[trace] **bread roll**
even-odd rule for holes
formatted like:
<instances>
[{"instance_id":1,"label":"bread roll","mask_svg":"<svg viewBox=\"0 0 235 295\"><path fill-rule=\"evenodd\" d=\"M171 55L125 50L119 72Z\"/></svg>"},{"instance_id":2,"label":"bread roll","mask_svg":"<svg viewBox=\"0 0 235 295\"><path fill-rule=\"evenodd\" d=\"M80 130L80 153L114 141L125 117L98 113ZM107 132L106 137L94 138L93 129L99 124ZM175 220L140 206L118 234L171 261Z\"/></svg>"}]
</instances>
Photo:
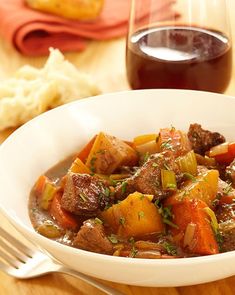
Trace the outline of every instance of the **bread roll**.
<instances>
[{"instance_id":1,"label":"bread roll","mask_svg":"<svg viewBox=\"0 0 235 295\"><path fill-rule=\"evenodd\" d=\"M55 49L50 49L50 55L47 61L43 67L39 69L28 65L23 66L17 71L13 77L0 81L0 131L10 127L17 127L43 112L63 104L79 99L99 94L100 91L95 82L90 76L78 70L73 64L66 60L60 51Z\"/></svg>"},{"instance_id":2,"label":"bread roll","mask_svg":"<svg viewBox=\"0 0 235 295\"><path fill-rule=\"evenodd\" d=\"M50 13L66 18L76 20L91 20L97 18L101 12L105 0L49 0L51 1L45 0L26 0L27 5L34 9Z\"/></svg>"}]
</instances>

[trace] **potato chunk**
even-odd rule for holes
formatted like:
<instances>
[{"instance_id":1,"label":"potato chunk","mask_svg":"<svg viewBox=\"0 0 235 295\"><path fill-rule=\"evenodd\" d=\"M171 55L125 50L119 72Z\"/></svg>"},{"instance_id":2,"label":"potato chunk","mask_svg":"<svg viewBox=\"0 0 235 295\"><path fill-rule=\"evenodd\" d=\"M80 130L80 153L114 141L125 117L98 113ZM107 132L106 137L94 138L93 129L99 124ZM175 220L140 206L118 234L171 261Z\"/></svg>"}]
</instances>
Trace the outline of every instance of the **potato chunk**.
<instances>
[{"instance_id":1,"label":"potato chunk","mask_svg":"<svg viewBox=\"0 0 235 295\"><path fill-rule=\"evenodd\" d=\"M136 192L131 194L124 200L119 203L114 205L107 210L102 212L101 218L103 219L105 223L109 224L116 233L121 236L126 237L132 237L141 236L152 233L159 233L164 232L164 226L159 212L155 205L151 201L153 197L152 195L146 195Z\"/></svg>"},{"instance_id":2,"label":"potato chunk","mask_svg":"<svg viewBox=\"0 0 235 295\"><path fill-rule=\"evenodd\" d=\"M187 183L181 190L182 191L178 193L178 198L180 199L184 198L193 199L199 199L203 201L209 206L211 206L213 201L216 197L217 192L218 190L218 186L219 172L216 170L205 170L200 174L192 180Z\"/></svg>"},{"instance_id":3,"label":"potato chunk","mask_svg":"<svg viewBox=\"0 0 235 295\"><path fill-rule=\"evenodd\" d=\"M113 173L116 169L122 165L135 165L138 159L137 153L133 148L123 141L113 136L100 132L96 138L88 157L86 162L86 166L89 167L92 172L102 174L109 174Z\"/></svg>"}]
</instances>

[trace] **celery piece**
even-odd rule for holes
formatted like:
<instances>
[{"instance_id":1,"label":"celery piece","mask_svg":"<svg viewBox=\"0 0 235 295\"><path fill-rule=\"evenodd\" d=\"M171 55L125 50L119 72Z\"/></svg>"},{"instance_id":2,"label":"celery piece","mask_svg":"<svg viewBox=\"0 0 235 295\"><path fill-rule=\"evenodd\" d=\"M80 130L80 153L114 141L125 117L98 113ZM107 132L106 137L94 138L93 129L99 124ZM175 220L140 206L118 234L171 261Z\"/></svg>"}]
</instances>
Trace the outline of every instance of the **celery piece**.
<instances>
[{"instance_id":1,"label":"celery piece","mask_svg":"<svg viewBox=\"0 0 235 295\"><path fill-rule=\"evenodd\" d=\"M181 172L186 173L184 172L189 173L195 176L196 174L197 176L197 163L195 154L193 150L192 150L186 154L185 155L180 157L176 159L176 161L181 171Z\"/></svg>"},{"instance_id":2,"label":"celery piece","mask_svg":"<svg viewBox=\"0 0 235 295\"><path fill-rule=\"evenodd\" d=\"M45 210L48 210L49 206L50 203L53 198L55 193L57 189L56 189L55 185L51 184L53 183L47 182L44 188L41 198L40 203L40 207Z\"/></svg>"},{"instance_id":3,"label":"celery piece","mask_svg":"<svg viewBox=\"0 0 235 295\"><path fill-rule=\"evenodd\" d=\"M60 228L51 221L49 220L45 220L37 229L37 230L40 234L49 238L56 238L60 237L62 233L61 232Z\"/></svg>"},{"instance_id":4,"label":"celery piece","mask_svg":"<svg viewBox=\"0 0 235 295\"><path fill-rule=\"evenodd\" d=\"M173 171L161 169L161 178L162 188L165 189L177 189L177 186L175 174Z\"/></svg>"}]
</instances>

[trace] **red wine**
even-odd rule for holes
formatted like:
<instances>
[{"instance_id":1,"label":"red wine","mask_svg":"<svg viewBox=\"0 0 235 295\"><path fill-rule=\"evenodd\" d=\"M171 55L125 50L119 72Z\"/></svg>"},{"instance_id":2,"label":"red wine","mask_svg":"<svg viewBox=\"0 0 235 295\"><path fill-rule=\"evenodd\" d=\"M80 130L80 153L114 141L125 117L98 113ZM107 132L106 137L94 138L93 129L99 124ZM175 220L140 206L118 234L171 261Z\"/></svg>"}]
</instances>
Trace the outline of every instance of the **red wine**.
<instances>
[{"instance_id":1,"label":"red wine","mask_svg":"<svg viewBox=\"0 0 235 295\"><path fill-rule=\"evenodd\" d=\"M224 92L230 80L232 67L232 51L230 43L227 37L221 33L216 31L212 31L196 27L177 26L177 27L168 26L163 28L155 27L140 31L131 36L127 49L127 73L130 85L133 89L156 88L169 88L190 89L210 91L222 93Z\"/></svg>"}]
</instances>

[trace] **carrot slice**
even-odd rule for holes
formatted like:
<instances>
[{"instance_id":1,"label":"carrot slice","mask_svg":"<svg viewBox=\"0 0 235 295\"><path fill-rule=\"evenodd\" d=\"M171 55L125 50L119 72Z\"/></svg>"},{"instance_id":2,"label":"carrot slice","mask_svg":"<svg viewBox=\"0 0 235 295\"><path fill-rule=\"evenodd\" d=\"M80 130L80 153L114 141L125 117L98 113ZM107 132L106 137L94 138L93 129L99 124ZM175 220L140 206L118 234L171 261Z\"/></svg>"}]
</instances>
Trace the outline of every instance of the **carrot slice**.
<instances>
[{"instance_id":1,"label":"carrot slice","mask_svg":"<svg viewBox=\"0 0 235 295\"><path fill-rule=\"evenodd\" d=\"M78 223L74 216L73 215L62 208L61 205L62 191L61 193L60 191L56 193L52 201L50 208L50 213L53 218L57 221L59 225L65 229L76 229L78 225Z\"/></svg>"},{"instance_id":2,"label":"carrot slice","mask_svg":"<svg viewBox=\"0 0 235 295\"><path fill-rule=\"evenodd\" d=\"M77 155L78 159L79 158L84 164L89 154L94 143L96 139L97 135L95 135L83 148Z\"/></svg>"},{"instance_id":3,"label":"carrot slice","mask_svg":"<svg viewBox=\"0 0 235 295\"><path fill-rule=\"evenodd\" d=\"M86 174L90 174L91 172L89 168L85 165L79 157L77 157L74 161L69 169L69 171L73 172L74 173Z\"/></svg>"},{"instance_id":4,"label":"carrot slice","mask_svg":"<svg viewBox=\"0 0 235 295\"><path fill-rule=\"evenodd\" d=\"M218 247L208 214L206 212L205 208L209 208L206 203L199 199L191 199L185 198L179 202L174 196L169 198L164 205L171 208L172 218L172 222L177 226L171 229L173 237L177 237L181 236L181 238L176 241L185 251L190 253L202 255L211 254L215 254L219 252ZM188 229L190 226L194 230L189 233ZM185 235L189 235L188 237Z\"/></svg>"},{"instance_id":5,"label":"carrot slice","mask_svg":"<svg viewBox=\"0 0 235 295\"><path fill-rule=\"evenodd\" d=\"M45 175L41 175L38 179L34 187L35 193L37 197L41 196L43 192L45 185L48 180L48 179Z\"/></svg>"}]
</instances>

